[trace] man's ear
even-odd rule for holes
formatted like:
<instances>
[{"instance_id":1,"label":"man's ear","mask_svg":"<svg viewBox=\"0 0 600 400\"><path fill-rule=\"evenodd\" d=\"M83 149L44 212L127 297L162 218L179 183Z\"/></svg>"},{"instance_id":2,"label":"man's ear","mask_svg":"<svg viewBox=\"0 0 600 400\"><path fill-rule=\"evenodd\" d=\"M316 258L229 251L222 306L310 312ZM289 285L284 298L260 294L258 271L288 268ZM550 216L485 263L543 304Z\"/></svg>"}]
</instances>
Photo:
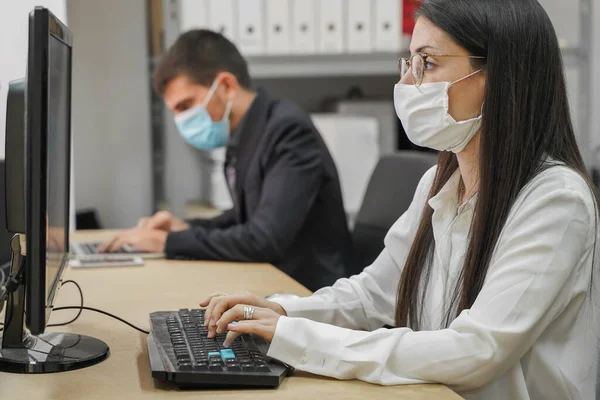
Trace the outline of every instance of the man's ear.
<instances>
[{"instance_id":1,"label":"man's ear","mask_svg":"<svg viewBox=\"0 0 600 400\"><path fill-rule=\"evenodd\" d=\"M236 77L232 74L228 72L222 72L217 75L217 77L220 81L222 86L225 90L225 95L228 100L233 100L236 96L240 89L240 84Z\"/></svg>"}]
</instances>

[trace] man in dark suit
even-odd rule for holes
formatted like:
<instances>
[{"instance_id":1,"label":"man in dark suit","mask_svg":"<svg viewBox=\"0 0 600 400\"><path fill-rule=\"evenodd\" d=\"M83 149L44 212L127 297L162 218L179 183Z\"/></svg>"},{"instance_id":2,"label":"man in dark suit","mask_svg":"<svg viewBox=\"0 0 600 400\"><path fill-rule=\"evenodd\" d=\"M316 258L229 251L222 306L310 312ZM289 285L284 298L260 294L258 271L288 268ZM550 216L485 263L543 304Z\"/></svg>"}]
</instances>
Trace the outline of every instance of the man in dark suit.
<instances>
[{"instance_id":1,"label":"man in dark suit","mask_svg":"<svg viewBox=\"0 0 600 400\"><path fill-rule=\"evenodd\" d=\"M155 90L163 95L167 106L175 115L175 120L183 139L202 151L227 146L225 174L235 208L212 220L194 220L185 222L164 211L141 221L137 228L123 233L105 245L102 251L116 250L126 243L151 252L163 251L171 258L271 263L313 291L330 284L344 275L345 268L351 261L351 240L344 211L339 179L334 162L324 142L308 116L292 103L274 98L262 90L252 90L246 62L234 45L220 34L204 30L195 30L183 34L161 60L153 76Z\"/></svg>"}]
</instances>

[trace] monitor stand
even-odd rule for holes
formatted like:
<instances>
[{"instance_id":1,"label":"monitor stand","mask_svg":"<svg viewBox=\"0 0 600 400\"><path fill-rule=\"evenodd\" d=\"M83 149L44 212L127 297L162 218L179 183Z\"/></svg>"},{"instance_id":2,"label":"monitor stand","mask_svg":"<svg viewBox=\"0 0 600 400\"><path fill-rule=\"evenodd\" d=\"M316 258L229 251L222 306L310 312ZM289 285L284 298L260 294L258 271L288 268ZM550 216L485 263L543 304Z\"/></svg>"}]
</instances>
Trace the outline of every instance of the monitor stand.
<instances>
[{"instance_id":1,"label":"monitor stand","mask_svg":"<svg viewBox=\"0 0 600 400\"><path fill-rule=\"evenodd\" d=\"M104 342L91 337L68 333L45 333L37 336L31 335L24 328L25 283L22 266L25 261L25 235L15 235L11 241L12 256L11 273L19 283L17 289L8 297L0 348L0 372L26 373L30 374L68 371L83 368L94 365L106 359L109 354L109 348Z\"/></svg>"}]
</instances>

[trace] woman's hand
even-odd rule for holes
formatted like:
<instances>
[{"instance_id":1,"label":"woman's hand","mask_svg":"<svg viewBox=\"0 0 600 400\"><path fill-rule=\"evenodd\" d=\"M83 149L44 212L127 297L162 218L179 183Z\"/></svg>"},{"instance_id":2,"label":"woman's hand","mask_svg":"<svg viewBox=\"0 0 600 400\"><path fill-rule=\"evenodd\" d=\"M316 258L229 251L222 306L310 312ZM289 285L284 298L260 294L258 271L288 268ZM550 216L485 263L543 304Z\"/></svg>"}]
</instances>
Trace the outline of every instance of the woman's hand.
<instances>
[{"instance_id":1,"label":"woman's hand","mask_svg":"<svg viewBox=\"0 0 600 400\"><path fill-rule=\"evenodd\" d=\"M273 340L278 320L283 315L271 309L238 304L225 312L217 322L217 333L223 333L228 330L223 346L228 347L239 336L245 333L257 335L270 343ZM253 309L251 320L244 320L247 306Z\"/></svg>"},{"instance_id":2,"label":"woman's hand","mask_svg":"<svg viewBox=\"0 0 600 400\"><path fill-rule=\"evenodd\" d=\"M205 324L209 329L209 338L214 338L217 333L223 333L230 328L229 323L239 320L238 327L233 326L232 332L246 333L248 329L256 330L259 336L268 335L267 331L262 328L272 324L274 316L276 316L272 329L274 333L275 324L280 316L285 316L286 312L280 305L248 292L240 292L238 293L229 294L217 293L212 295L200 303L200 307L206 307L205 316ZM255 312L251 321L240 321L244 319L244 306L255 307ZM272 332L269 339L272 339Z\"/></svg>"}]
</instances>

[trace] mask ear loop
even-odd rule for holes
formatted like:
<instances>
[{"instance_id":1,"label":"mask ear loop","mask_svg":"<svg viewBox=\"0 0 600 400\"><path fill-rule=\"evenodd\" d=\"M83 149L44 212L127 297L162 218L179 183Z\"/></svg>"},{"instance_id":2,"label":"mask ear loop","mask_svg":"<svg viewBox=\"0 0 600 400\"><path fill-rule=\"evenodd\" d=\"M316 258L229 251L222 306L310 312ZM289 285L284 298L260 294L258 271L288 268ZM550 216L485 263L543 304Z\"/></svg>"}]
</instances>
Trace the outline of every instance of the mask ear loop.
<instances>
[{"instance_id":1,"label":"mask ear loop","mask_svg":"<svg viewBox=\"0 0 600 400\"><path fill-rule=\"evenodd\" d=\"M219 86L220 82L218 79L215 79L215 80L211 86L207 95L205 99L202 104L203 108L204 107L209 103L213 96L216 91L217 87Z\"/></svg>"},{"instance_id":2,"label":"mask ear loop","mask_svg":"<svg viewBox=\"0 0 600 400\"><path fill-rule=\"evenodd\" d=\"M229 117L232 109L233 101L234 100L229 100L226 105L225 111L223 116L222 121L228 120Z\"/></svg>"},{"instance_id":3,"label":"mask ear loop","mask_svg":"<svg viewBox=\"0 0 600 400\"><path fill-rule=\"evenodd\" d=\"M484 70L482 69L480 69L460 79L450 83L450 87L462 81L467 79L468 78L477 74L482 71Z\"/></svg>"}]
</instances>

